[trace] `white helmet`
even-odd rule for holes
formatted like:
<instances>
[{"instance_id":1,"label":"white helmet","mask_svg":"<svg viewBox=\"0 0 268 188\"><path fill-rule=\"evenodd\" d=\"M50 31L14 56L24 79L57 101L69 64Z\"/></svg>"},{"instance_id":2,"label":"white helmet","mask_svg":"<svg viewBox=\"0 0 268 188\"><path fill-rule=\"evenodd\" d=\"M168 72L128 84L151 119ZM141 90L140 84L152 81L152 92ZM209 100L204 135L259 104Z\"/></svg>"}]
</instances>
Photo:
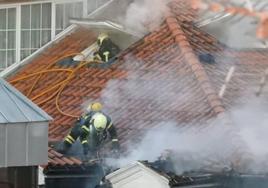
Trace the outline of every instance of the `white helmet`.
<instances>
[{"instance_id":1,"label":"white helmet","mask_svg":"<svg viewBox=\"0 0 268 188\"><path fill-rule=\"evenodd\" d=\"M100 33L97 40L97 44L100 46L105 39L108 38L108 34L104 33Z\"/></svg>"},{"instance_id":2,"label":"white helmet","mask_svg":"<svg viewBox=\"0 0 268 188\"><path fill-rule=\"evenodd\" d=\"M106 128L107 124L107 119L105 115L101 113L95 113L92 117L91 122L93 126L94 126L97 131L102 131Z\"/></svg>"}]
</instances>

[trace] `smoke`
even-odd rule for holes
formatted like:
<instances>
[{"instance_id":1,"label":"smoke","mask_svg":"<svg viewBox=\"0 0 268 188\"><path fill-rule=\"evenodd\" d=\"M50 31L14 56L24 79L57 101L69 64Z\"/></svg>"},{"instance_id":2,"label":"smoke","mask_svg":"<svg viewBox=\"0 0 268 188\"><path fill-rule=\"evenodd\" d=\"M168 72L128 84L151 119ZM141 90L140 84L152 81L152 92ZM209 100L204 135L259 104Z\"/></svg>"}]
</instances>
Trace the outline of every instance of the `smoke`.
<instances>
[{"instance_id":1,"label":"smoke","mask_svg":"<svg viewBox=\"0 0 268 188\"><path fill-rule=\"evenodd\" d=\"M203 169L219 171L218 170L234 168L238 171L260 173L267 172L267 165L268 149L266 145L268 141L266 134L268 131L268 122L267 105L263 98L254 98L249 102L244 102L243 105L233 107L229 112L208 122L195 124L189 123L182 127L182 122L178 121L175 115L166 115L156 114L156 117L161 117L162 121L157 123L153 122L149 123L142 119L146 112L141 109L149 109L174 110L177 106L167 105L177 103L181 106L196 100L194 91L185 97L184 88L188 84L187 80L193 78L185 74L181 77L170 70L160 74L153 72L146 72L135 70L135 67L141 67L144 63L135 61L126 62L125 67L128 71L131 65L133 71L128 72L127 78L123 79L115 79L108 82L107 86L102 92L101 99L112 118L114 122L118 122L133 118L139 112L142 121L126 121L125 129L131 129L132 135L139 127L143 127L143 135L138 143L136 140L127 145L127 155L122 157L118 160L113 160L107 163L113 166L120 167L124 166L138 160L147 160L152 162L158 159L167 150L171 151L174 168L178 174L186 171ZM170 85L170 82L178 83L175 88ZM133 109L132 105L140 107ZM126 135L123 139L129 139ZM239 101L247 101L245 96L245 100Z\"/></svg>"},{"instance_id":2,"label":"smoke","mask_svg":"<svg viewBox=\"0 0 268 188\"><path fill-rule=\"evenodd\" d=\"M201 124L189 124L188 122L186 127L182 127L183 122L178 121L177 115L168 114L162 115L166 111L175 111L181 106L185 106L185 104L192 104L194 100L197 103L203 101L196 94L197 90L184 90L189 87L189 80L195 80L190 74L179 74L172 70L167 70L158 75L155 71L148 71L136 70L136 68L144 66L144 62L130 61L126 61L124 69L130 70L126 79L116 79L109 81L106 87L102 92L101 99L116 125L125 119L132 119L138 112L140 116L135 118L142 120L133 122L128 121L126 127L133 127L132 132L136 131L138 127L143 127L143 136L140 142L129 143L127 147L128 155L115 162L113 159L112 164L121 167L137 160L145 160L154 161L158 159L164 151L168 149L175 153L174 156L181 156L174 158L174 164L177 172L204 167L219 161L223 162L220 167L230 166L232 157L236 151L239 144L235 145L232 143L237 141L233 129L225 122L227 118L223 118L211 121L207 127ZM153 110L160 109L160 112L156 113L154 117L161 119L163 121L147 122L144 116L147 110ZM193 107L188 115L196 112ZM171 83L177 83L175 88ZM123 105L128 103L128 107ZM187 92L187 97L184 93ZM122 139L129 139L125 137Z\"/></svg>"},{"instance_id":3,"label":"smoke","mask_svg":"<svg viewBox=\"0 0 268 188\"><path fill-rule=\"evenodd\" d=\"M147 160L152 162L157 160L168 151L170 151L170 157L173 163L175 171L179 174L186 171L204 169L217 171L226 168L231 168L238 146L242 143L233 144L237 140L231 126L225 125L218 121L214 121L212 125L200 129L200 125L191 125L187 128L182 128L178 126L178 123L174 122L162 122L156 127L151 129L146 133L141 142L137 144L131 143L128 147L128 155L117 161L116 165L121 167L138 160Z\"/></svg>"},{"instance_id":4,"label":"smoke","mask_svg":"<svg viewBox=\"0 0 268 188\"><path fill-rule=\"evenodd\" d=\"M256 35L259 20L256 17L240 15L223 14L222 12L216 14L210 11L204 10L206 11L201 11L199 17L203 20L207 20L204 22L210 23L205 25L202 29L214 36L220 41L230 47L239 49L258 48L266 48L262 41L257 38ZM227 0L224 2L219 0L223 5L228 6L247 8L247 9L257 11L263 11L267 5L267 1L256 0L252 1L248 0ZM212 4L215 0L206 1ZM219 15L223 16L219 19Z\"/></svg>"},{"instance_id":5,"label":"smoke","mask_svg":"<svg viewBox=\"0 0 268 188\"><path fill-rule=\"evenodd\" d=\"M164 14L167 10L167 3L171 0L153 0L155 1L147 0L136 0L128 6L125 17L123 18L123 22L124 24L128 29L143 33L154 30L156 28L161 24Z\"/></svg>"},{"instance_id":6,"label":"smoke","mask_svg":"<svg viewBox=\"0 0 268 188\"><path fill-rule=\"evenodd\" d=\"M230 115L218 118L212 121L206 126L200 129L200 125L191 125L187 128L180 128L176 122L164 122L160 123L154 128L148 130L140 143L136 144L133 143L129 145L128 150L129 154L118 161L116 165L121 167L138 160L147 160L152 162L158 159L164 153L168 150L171 151L170 155L177 174L187 171L194 170L199 170L220 171L233 168L238 171L242 172L259 173L267 173L267 167L268 150L267 146L268 140L267 136L268 128L268 115L266 112L267 108L258 99L232 110Z\"/></svg>"},{"instance_id":7,"label":"smoke","mask_svg":"<svg viewBox=\"0 0 268 188\"><path fill-rule=\"evenodd\" d=\"M239 130L239 135L246 145L248 153L251 154L251 161L248 165L248 168L252 171L256 173L267 173L268 161L267 163L268 155L268 150L267 146L268 140L267 134L268 130L268 115L267 100L264 98L255 98L249 102L245 105L235 108L232 113L232 117L234 124Z\"/></svg>"}]
</instances>

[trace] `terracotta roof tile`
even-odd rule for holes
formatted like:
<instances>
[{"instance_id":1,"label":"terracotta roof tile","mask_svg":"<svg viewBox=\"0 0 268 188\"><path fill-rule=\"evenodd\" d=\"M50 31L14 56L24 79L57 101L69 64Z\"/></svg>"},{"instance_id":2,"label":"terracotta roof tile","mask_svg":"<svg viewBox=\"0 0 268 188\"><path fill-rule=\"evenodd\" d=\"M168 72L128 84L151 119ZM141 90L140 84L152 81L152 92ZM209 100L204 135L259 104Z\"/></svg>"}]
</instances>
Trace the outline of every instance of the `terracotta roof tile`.
<instances>
[{"instance_id":1,"label":"terracotta roof tile","mask_svg":"<svg viewBox=\"0 0 268 188\"><path fill-rule=\"evenodd\" d=\"M59 166L72 165L80 165L82 164L82 160L81 162L80 160L73 157L66 157L52 149L52 148L49 147L48 150L48 164L54 166L61 165Z\"/></svg>"},{"instance_id":2,"label":"terracotta roof tile","mask_svg":"<svg viewBox=\"0 0 268 188\"><path fill-rule=\"evenodd\" d=\"M81 113L81 105L87 100L99 100L104 101L105 108L112 118L118 130L120 142L124 146L132 139L137 139L134 135L141 135L142 130L155 126L161 121L172 120L177 121L180 127L190 124L202 124L212 117L224 111L223 106L228 107L233 103L232 97L239 96L235 89L239 80L251 77L245 74L246 70L253 68L250 73L260 73L260 69L265 70L258 62L258 67L254 67L257 63L251 61L267 62L267 52L252 53L252 59L248 60L248 53L229 51L220 52L226 48L217 42L214 38L194 27L192 22L196 14L181 0L171 1L171 12L159 29L146 36L123 52L116 63L109 67L103 68L95 66L87 66L80 68L72 79L66 86L60 95L59 102L61 110L76 116ZM16 75L8 80L12 80L43 69L51 64L54 58L63 56L69 53L80 52L95 41L96 36L85 28L80 28L54 45L19 71ZM62 114L56 109L55 97L40 106L51 115L54 119L49 128L49 138L53 140L62 139L73 125L76 117L68 117ZM244 64L240 66L239 71L242 75L237 74L231 85L231 89L227 90L228 99L220 100L216 92L223 83L230 62L234 64L237 57L242 58ZM54 83L65 79L68 74L63 72L44 74L33 92L32 97ZM70 158L65 158L49 149L50 162L56 165L63 164L81 164L81 161ZM197 56L200 52L209 52L216 56L217 65L205 65L200 63ZM14 86L25 94L35 79L29 79L14 83ZM52 95L55 91L51 91L33 102L39 102ZM112 95L116 95L119 102L116 102ZM168 97L173 101L167 106ZM111 95L104 95L105 92L111 91ZM57 64L50 68L61 68ZM220 63L224 63L223 68ZM139 92L143 90L147 92Z\"/></svg>"}]
</instances>

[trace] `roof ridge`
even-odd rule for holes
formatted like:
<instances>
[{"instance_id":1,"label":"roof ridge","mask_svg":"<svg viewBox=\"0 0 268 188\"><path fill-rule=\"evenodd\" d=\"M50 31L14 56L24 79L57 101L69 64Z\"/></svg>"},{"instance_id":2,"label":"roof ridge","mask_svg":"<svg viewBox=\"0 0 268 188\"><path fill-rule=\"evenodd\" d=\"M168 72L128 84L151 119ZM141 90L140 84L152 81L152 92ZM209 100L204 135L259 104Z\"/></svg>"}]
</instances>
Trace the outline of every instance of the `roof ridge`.
<instances>
[{"instance_id":1,"label":"roof ridge","mask_svg":"<svg viewBox=\"0 0 268 188\"><path fill-rule=\"evenodd\" d=\"M175 39L175 41L181 49L181 51L185 58L187 63L191 69L195 76L198 81L201 85L201 88L205 94L209 104L212 108L215 113L218 114L225 111L222 103L211 84L210 80L204 68L199 61L194 53L186 36L175 16L171 14L168 15L166 15L166 22L172 34Z\"/></svg>"}]
</instances>

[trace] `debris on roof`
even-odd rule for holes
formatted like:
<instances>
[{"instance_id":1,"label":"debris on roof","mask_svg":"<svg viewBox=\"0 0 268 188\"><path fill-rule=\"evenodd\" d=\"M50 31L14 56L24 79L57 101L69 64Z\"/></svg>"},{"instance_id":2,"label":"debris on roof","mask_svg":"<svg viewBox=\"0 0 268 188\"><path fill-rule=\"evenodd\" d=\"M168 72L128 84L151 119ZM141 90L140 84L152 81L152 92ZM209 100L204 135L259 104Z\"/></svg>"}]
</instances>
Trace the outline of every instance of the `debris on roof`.
<instances>
[{"instance_id":1,"label":"debris on roof","mask_svg":"<svg viewBox=\"0 0 268 188\"><path fill-rule=\"evenodd\" d=\"M146 161L142 161L140 162L136 162L130 165L117 170L109 174L104 178L107 180L105 181L112 185L109 187L115 187L120 185L122 188L137 187L162 187L169 188L181 187L185 188L187 187L191 188L195 187L206 188L210 187L213 188L225 187L223 188L235 187L239 187L248 188L257 186L263 188L267 186L268 180L268 176L263 174L256 175L242 174L237 173L234 171L230 170L218 172L200 171L196 171L186 172L177 176L174 172L167 172L158 167L158 168L155 167L157 162L149 163Z\"/></svg>"},{"instance_id":2,"label":"debris on roof","mask_svg":"<svg viewBox=\"0 0 268 188\"><path fill-rule=\"evenodd\" d=\"M90 163L84 164L76 165L72 164L71 166L69 161L69 165L58 165L54 166L50 164L44 169L45 179L45 184L47 188L53 188L57 187L72 188L75 184L75 187L82 188L86 187L95 188L96 185L99 185L104 175L103 169L101 165L98 163Z\"/></svg>"}]
</instances>

